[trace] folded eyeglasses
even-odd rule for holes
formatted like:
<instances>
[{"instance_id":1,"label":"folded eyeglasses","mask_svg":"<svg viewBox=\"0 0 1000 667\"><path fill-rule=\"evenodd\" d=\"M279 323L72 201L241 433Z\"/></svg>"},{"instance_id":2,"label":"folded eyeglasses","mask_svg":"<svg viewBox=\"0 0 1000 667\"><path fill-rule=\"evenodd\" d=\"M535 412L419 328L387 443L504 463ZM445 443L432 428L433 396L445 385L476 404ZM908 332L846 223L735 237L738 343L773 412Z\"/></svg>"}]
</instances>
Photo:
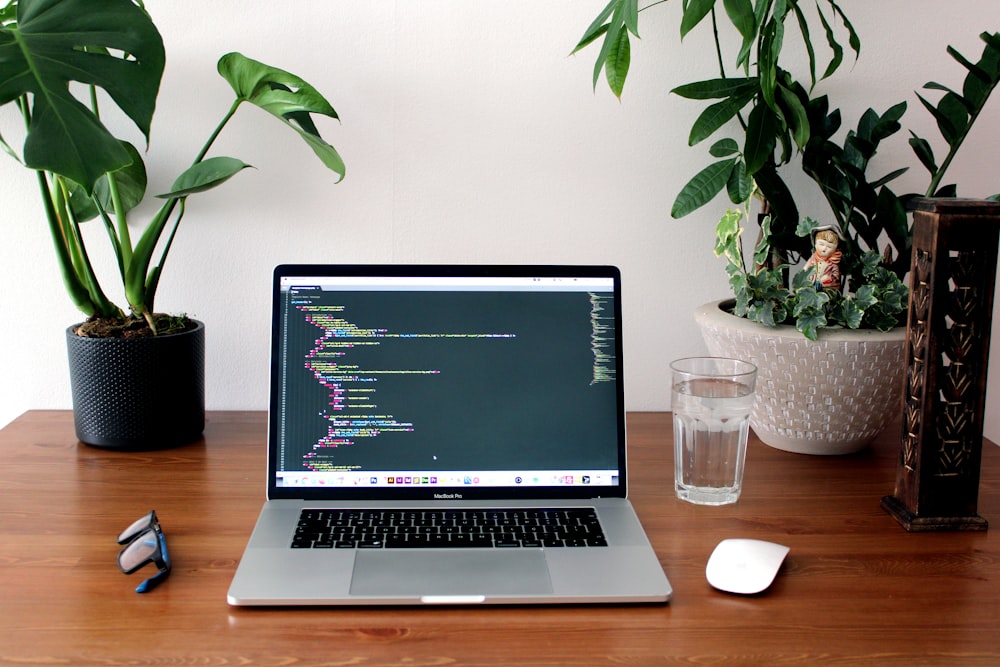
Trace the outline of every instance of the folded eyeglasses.
<instances>
[{"instance_id":1,"label":"folded eyeglasses","mask_svg":"<svg viewBox=\"0 0 1000 667\"><path fill-rule=\"evenodd\" d=\"M169 576L171 569L171 564L164 535L156 516L155 509L132 524L119 535L117 542L125 546L118 555L118 564L122 572L127 575L132 574L150 563L155 563L158 569L158 573L140 583L136 590L137 594L150 591Z\"/></svg>"}]
</instances>

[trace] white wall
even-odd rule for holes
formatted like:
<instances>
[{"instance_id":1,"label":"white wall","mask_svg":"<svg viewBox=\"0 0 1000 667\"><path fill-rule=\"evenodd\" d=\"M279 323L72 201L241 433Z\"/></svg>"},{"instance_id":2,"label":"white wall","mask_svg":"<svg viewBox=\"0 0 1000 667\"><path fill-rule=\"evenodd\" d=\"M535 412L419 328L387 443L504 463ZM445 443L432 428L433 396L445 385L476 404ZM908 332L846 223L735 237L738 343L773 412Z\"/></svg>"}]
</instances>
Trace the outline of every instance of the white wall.
<instances>
[{"instance_id":1,"label":"white wall","mask_svg":"<svg viewBox=\"0 0 1000 667\"><path fill-rule=\"evenodd\" d=\"M687 131L701 106L667 94L676 85L713 75L706 24L678 45L679 1L642 13L642 41L632 45L633 68L621 103L601 83L595 95L590 82L596 47L572 58L567 55L606 0L448 0L345 2L322 0L146 0L165 40L168 58L148 161L153 190L163 191L195 153L230 103L230 90L214 71L217 58L231 49L298 74L328 96L343 122L321 122L321 132L343 153L349 174L339 186L289 131L252 107L240 112L213 154L231 154L255 165L221 189L192 199L160 290L159 309L195 315L208 325L208 408L263 409L266 405L269 276L279 262L472 262L615 263L623 268L628 407L633 410L667 409L669 402L665 370L671 358L705 352L690 314L695 305L727 294L723 264L712 255L714 225L724 201L677 222L668 213L679 187L708 161L704 149L686 147ZM61 290L32 176L6 156L0 156L0 276L4 281L0 327L0 426L27 409L70 407L63 328L80 318ZM904 98L911 103L907 123L925 137L937 136L912 92L930 79L957 85L965 74L944 52L950 43L972 58L980 53L979 31L1000 29L1000 5L994 0L966 0L960 5L929 0L842 2L862 36L863 58L820 89L834 95L850 125L868 105L881 110ZM968 197L1000 192L1000 100L998 95L951 175ZM926 181L901 134L885 156L886 170L911 163L913 190ZM1000 360L993 352L989 415L1000 407ZM13 140L20 124L11 109L0 110L0 135ZM988 419L987 435L1000 440L1000 418ZM817 217L824 213L817 197L810 212Z\"/></svg>"}]
</instances>

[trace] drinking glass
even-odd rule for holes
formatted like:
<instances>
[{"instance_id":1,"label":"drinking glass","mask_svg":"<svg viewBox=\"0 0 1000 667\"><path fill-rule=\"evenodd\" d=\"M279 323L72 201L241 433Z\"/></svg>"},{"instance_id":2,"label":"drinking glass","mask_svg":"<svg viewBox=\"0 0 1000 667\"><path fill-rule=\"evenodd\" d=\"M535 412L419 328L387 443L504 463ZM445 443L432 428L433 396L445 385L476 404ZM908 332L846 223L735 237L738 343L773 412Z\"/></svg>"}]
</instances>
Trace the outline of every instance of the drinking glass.
<instances>
[{"instance_id":1,"label":"drinking glass","mask_svg":"<svg viewBox=\"0 0 1000 667\"><path fill-rule=\"evenodd\" d=\"M757 369L753 364L742 360L717 357L692 357L672 361L672 403L675 453L675 488L679 498L692 503L706 505L723 505L737 502L741 494L749 427L750 412L753 404Z\"/></svg>"}]
</instances>

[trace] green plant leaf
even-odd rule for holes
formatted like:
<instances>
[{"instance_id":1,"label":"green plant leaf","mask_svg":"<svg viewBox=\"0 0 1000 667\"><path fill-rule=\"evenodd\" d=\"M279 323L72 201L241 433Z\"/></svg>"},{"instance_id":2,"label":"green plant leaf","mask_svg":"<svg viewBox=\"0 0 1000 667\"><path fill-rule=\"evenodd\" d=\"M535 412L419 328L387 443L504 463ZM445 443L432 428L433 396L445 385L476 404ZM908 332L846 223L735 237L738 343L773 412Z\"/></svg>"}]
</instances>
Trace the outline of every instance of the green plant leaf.
<instances>
[{"instance_id":1,"label":"green plant leaf","mask_svg":"<svg viewBox=\"0 0 1000 667\"><path fill-rule=\"evenodd\" d=\"M744 156L747 166L747 173L754 174L773 157L779 125L778 119L767 105L758 103L749 114L744 151Z\"/></svg>"},{"instance_id":2,"label":"green plant leaf","mask_svg":"<svg viewBox=\"0 0 1000 667\"><path fill-rule=\"evenodd\" d=\"M713 163L700 171L684 186L678 195L672 207L671 214L673 218L683 217L707 203L717 195L726 185L732 170L737 162L738 158L732 158Z\"/></svg>"},{"instance_id":3,"label":"green plant leaf","mask_svg":"<svg viewBox=\"0 0 1000 667\"><path fill-rule=\"evenodd\" d=\"M703 20L714 7L716 0L688 0L685 4L681 23L680 34L682 39L699 23Z\"/></svg>"},{"instance_id":4,"label":"green plant leaf","mask_svg":"<svg viewBox=\"0 0 1000 667\"><path fill-rule=\"evenodd\" d=\"M603 22L611 16L615 9L623 0L611 0L608 4L594 20L587 29L582 37L570 55L573 55L593 42L608 31L609 25Z\"/></svg>"},{"instance_id":5,"label":"green plant leaf","mask_svg":"<svg viewBox=\"0 0 1000 667\"><path fill-rule=\"evenodd\" d=\"M145 166L139 152L132 144L122 141L122 145L132 158L132 162L126 167L102 176L95 185L92 197L87 196L82 186L69 187L71 195L69 202L76 218L81 222L91 220L99 215L99 210L94 202L95 197L106 212L114 209L108 179L111 174L115 178L123 211L127 213L142 202L146 192L147 176Z\"/></svg>"},{"instance_id":6,"label":"green plant leaf","mask_svg":"<svg viewBox=\"0 0 1000 667\"><path fill-rule=\"evenodd\" d=\"M734 166L727 182L727 192L731 202L735 204L741 204L749 200L752 192L753 181L747 173L745 163L738 161Z\"/></svg>"},{"instance_id":7,"label":"green plant leaf","mask_svg":"<svg viewBox=\"0 0 1000 667\"><path fill-rule=\"evenodd\" d=\"M609 86L616 96L620 99L630 64L630 43L628 30L620 30L615 41L607 53L604 65L605 76Z\"/></svg>"},{"instance_id":8,"label":"green plant leaf","mask_svg":"<svg viewBox=\"0 0 1000 667\"><path fill-rule=\"evenodd\" d=\"M716 142L710 147L709 152L713 157L721 158L733 155L739 152L739 145L733 138L725 138Z\"/></svg>"},{"instance_id":9,"label":"green plant leaf","mask_svg":"<svg viewBox=\"0 0 1000 667\"><path fill-rule=\"evenodd\" d=\"M953 124L952 120L945 112L940 110L922 96L918 94L917 96L920 101L936 120L938 128L945 140L951 145L958 139L959 135L958 128Z\"/></svg>"},{"instance_id":10,"label":"green plant leaf","mask_svg":"<svg viewBox=\"0 0 1000 667\"><path fill-rule=\"evenodd\" d=\"M714 250L716 256L725 257L729 265L740 271L744 270L740 240L742 229L740 225L742 215L740 211L728 210L716 225L716 244Z\"/></svg>"},{"instance_id":11,"label":"green plant leaf","mask_svg":"<svg viewBox=\"0 0 1000 667\"><path fill-rule=\"evenodd\" d=\"M777 85L777 92L781 107L795 143L800 149L804 148L810 137L810 127L806 108L794 93L782 85Z\"/></svg>"},{"instance_id":12,"label":"green plant leaf","mask_svg":"<svg viewBox=\"0 0 1000 667\"><path fill-rule=\"evenodd\" d=\"M671 92L687 99L703 100L729 98L755 94L759 89L759 84L756 78L721 78L696 82L676 87Z\"/></svg>"},{"instance_id":13,"label":"green plant leaf","mask_svg":"<svg viewBox=\"0 0 1000 667\"><path fill-rule=\"evenodd\" d=\"M628 31L637 37L639 36L638 31L638 0L624 0L625 4L624 6L623 19L624 24Z\"/></svg>"},{"instance_id":14,"label":"green plant leaf","mask_svg":"<svg viewBox=\"0 0 1000 667\"><path fill-rule=\"evenodd\" d=\"M338 119L336 112L326 99L308 83L295 75L248 58L238 53L230 53L219 59L218 72L229 82L240 101L247 101L270 113L297 132L326 166L338 174L341 181L345 174L345 164L335 148L322 138L312 121L311 114L318 114Z\"/></svg>"},{"instance_id":15,"label":"green plant leaf","mask_svg":"<svg viewBox=\"0 0 1000 667\"><path fill-rule=\"evenodd\" d=\"M54 172L81 184L89 194L100 176L129 164L131 158L90 109L75 98L68 87L71 81L103 88L148 139L165 58L162 39L148 15L130 0L19 0L16 25L0 29L0 105L28 94L32 99L31 121L24 145L24 162L30 167Z\"/></svg>"},{"instance_id":16,"label":"green plant leaf","mask_svg":"<svg viewBox=\"0 0 1000 667\"><path fill-rule=\"evenodd\" d=\"M748 42L752 42L756 35L757 23L756 25L754 10L751 0L724 0L723 4L726 12L734 26L743 38L745 44Z\"/></svg>"},{"instance_id":17,"label":"green plant leaf","mask_svg":"<svg viewBox=\"0 0 1000 667\"><path fill-rule=\"evenodd\" d=\"M696 145L713 134L720 128L735 117L740 110L753 99L753 92L740 96L734 96L708 106L697 118L690 132L688 142L690 146Z\"/></svg>"},{"instance_id":18,"label":"green plant leaf","mask_svg":"<svg viewBox=\"0 0 1000 667\"><path fill-rule=\"evenodd\" d=\"M795 14L804 45L806 49L808 59L810 76L810 90L814 89L816 82L816 60L815 49L812 42L808 20L798 4L796 2L792 8ZM822 10L817 4L817 11L823 20Z\"/></svg>"},{"instance_id":19,"label":"green plant leaf","mask_svg":"<svg viewBox=\"0 0 1000 667\"><path fill-rule=\"evenodd\" d=\"M168 193L157 195L158 198L167 199L177 199L214 188L223 183L240 171L251 166L235 158L221 156L206 159L193 165L183 172L175 181Z\"/></svg>"},{"instance_id":20,"label":"green plant leaf","mask_svg":"<svg viewBox=\"0 0 1000 667\"><path fill-rule=\"evenodd\" d=\"M778 78L778 60L783 44L784 24L773 17L763 28L759 56L758 69L761 95L768 106L776 112L778 112L775 100L775 90Z\"/></svg>"}]
</instances>

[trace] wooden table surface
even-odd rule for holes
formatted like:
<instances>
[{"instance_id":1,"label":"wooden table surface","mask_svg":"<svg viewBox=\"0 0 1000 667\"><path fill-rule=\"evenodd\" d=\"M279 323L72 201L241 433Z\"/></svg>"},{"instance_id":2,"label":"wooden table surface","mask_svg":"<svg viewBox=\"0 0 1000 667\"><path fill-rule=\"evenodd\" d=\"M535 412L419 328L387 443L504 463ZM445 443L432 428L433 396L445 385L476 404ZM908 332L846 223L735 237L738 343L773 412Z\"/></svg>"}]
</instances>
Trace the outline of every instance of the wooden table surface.
<instances>
[{"instance_id":1,"label":"wooden table surface","mask_svg":"<svg viewBox=\"0 0 1000 667\"><path fill-rule=\"evenodd\" d=\"M979 510L995 527L984 533L909 534L879 508L880 497L892 492L898 448L896 428L858 456L823 458L784 453L751 439L742 500L731 507L699 507L678 501L673 492L670 414L629 414L631 497L675 591L668 605L555 607L238 609L227 606L225 594L265 494L265 416L258 412L210 412L203 442L173 450L138 454L99 450L76 443L68 411L30 411L0 431L0 665L407 665L726 664L812 661L835 664L1000 664L1000 447L985 444ZM752 537L780 542L792 547L783 569L769 591L749 598L717 592L705 582L704 567L714 545L726 537ZM132 592L141 575L123 576L115 565L117 532L154 507L166 532L174 565L172 577L147 596Z\"/></svg>"}]
</instances>

